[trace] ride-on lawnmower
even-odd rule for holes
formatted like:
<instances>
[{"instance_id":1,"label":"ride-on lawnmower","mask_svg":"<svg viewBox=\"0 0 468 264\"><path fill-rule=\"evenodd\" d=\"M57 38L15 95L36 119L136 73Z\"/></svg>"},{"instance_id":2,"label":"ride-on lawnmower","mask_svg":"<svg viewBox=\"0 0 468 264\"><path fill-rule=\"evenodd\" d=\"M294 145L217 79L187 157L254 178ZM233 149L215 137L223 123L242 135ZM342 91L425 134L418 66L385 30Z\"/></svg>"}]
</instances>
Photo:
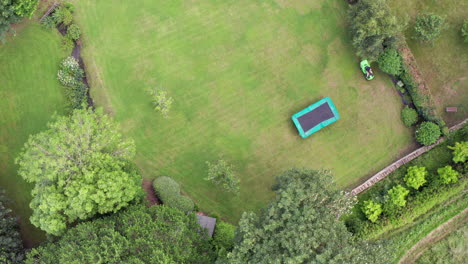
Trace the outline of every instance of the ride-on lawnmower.
<instances>
[{"instance_id":1,"label":"ride-on lawnmower","mask_svg":"<svg viewBox=\"0 0 468 264\"><path fill-rule=\"evenodd\" d=\"M374 75L369 63L367 60L364 60L360 62L360 65L361 69L365 76L366 80L372 80L374 77Z\"/></svg>"}]
</instances>

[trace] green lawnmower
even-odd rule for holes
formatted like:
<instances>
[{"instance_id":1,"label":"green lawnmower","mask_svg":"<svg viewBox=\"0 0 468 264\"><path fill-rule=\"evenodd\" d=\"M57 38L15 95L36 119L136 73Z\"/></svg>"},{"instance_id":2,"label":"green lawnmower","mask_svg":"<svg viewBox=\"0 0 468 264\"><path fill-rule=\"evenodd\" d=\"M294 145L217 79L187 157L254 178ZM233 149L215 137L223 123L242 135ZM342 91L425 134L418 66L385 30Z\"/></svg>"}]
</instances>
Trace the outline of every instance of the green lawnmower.
<instances>
[{"instance_id":1,"label":"green lawnmower","mask_svg":"<svg viewBox=\"0 0 468 264\"><path fill-rule=\"evenodd\" d=\"M372 80L374 77L374 75L369 63L367 60L364 60L360 62L360 65L361 69L365 76L366 80Z\"/></svg>"}]
</instances>

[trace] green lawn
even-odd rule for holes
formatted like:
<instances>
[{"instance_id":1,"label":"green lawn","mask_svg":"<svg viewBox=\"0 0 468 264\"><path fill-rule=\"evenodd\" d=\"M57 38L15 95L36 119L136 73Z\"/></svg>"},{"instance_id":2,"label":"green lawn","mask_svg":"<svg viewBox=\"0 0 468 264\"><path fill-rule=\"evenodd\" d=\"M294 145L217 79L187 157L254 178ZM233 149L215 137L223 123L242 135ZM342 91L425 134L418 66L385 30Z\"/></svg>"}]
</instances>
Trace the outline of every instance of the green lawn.
<instances>
[{"instance_id":1,"label":"green lawn","mask_svg":"<svg viewBox=\"0 0 468 264\"><path fill-rule=\"evenodd\" d=\"M412 140L411 131L404 127L400 119L401 102L388 77L378 72L374 81L366 82L361 73L347 33L345 17L347 6L344 0L314 1L299 0L287 1L216 0L193 1L140 0L136 6L134 2L121 0L111 1L76 0L76 19L82 28L84 48L83 53L91 83L91 92L97 105L102 106L118 120L126 134L135 139L137 146L137 164L146 178L168 175L180 182L184 192L193 198L203 211L214 213L235 222L244 210L255 210L264 205L272 196L270 189L276 175L291 167L327 168L333 170L339 187L348 187L359 183L363 178L384 167L409 147ZM306 139L301 139L290 118L292 114L325 96L331 96L342 119ZM203 180L207 172L206 161L216 160L220 155L234 164L241 181L241 195L235 198ZM175 99L169 119L164 119L152 110L151 103L145 90L150 87L163 87Z\"/></svg>"},{"instance_id":2,"label":"green lawn","mask_svg":"<svg viewBox=\"0 0 468 264\"><path fill-rule=\"evenodd\" d=\"M24 181L16 174L17 168L13 161L30 134L37 133L44 129L51 116L54 112L63 113L65 102L63 91L56 78L59 61L66 56L61 50L59 33L46 30L38 23L28 23L19 29L16 37L10 40L4 45L0 45L0 97L3 102L0 111L0 187L6 189L8 197L14 201L12 208L15 214L20 217L20 222L24 239L31 246L44 239L44 234L29 223L29 218L31 211L29 207L31 186Z\"/></svg>"},{"instance_id":3,"label":"green lawn","mask_svg":"<svg viewBox=\"0 0 468 264\"><path fill-rule=\"evenodd\" d=\"M409 1L407 0L387 0L389 6L400 19L404 19L409 18L409 27L405 34L411 49L436 101L438 111L449 124L451 125L465 119L468 115L468 43L463 42L461 35L461 29L464 19L467 19L468 2L464 0L445 0L443 1L431 0ZM443 32L440 38L435 41L434 45L423 44L411 39L413 32L415 18L418 13L426 13L431 12L446 17L447 27ZM445 106L458 106L458 114L450 113L445 113Z\"/></svg>"}]
</instances>

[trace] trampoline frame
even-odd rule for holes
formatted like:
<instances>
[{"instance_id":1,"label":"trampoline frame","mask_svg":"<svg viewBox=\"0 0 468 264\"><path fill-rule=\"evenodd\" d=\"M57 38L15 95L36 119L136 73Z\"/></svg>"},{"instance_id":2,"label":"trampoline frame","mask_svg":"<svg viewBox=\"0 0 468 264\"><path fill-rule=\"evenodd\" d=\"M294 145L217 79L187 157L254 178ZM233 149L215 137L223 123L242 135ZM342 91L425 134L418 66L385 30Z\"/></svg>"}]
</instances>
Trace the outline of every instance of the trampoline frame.
<instances>
[{"instance_id":1,"label":"trampoline frame","mask_svg":"<svg viewBox=\"0 0 468 264\"><path fill-rule=\"evenodd\" d=\"M329 97L326 97L309 106L301 111L297 113L292 116L292 119L302 138L305 138L309 136L323 128L335 122L340 119L340 116L335 106L332 101ZM334 116L334 117L331 118L323 121L313 127L307 131L304 131L298 119L302 116L312 111L325 103L327 103L331 110Z\"/></svg>"}]
</instances>

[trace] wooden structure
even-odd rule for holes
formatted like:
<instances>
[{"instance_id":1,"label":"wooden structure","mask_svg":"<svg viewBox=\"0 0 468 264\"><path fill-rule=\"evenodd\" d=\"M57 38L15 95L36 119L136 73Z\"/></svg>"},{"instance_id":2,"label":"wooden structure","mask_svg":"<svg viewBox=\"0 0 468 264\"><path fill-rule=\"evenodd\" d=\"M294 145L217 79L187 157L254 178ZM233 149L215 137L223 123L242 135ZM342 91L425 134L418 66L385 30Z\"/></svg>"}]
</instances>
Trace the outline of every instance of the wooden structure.
<instances>
[{"instance_id":1,"label":"wooden structure","mask_svg":"<svg viewBox=\"0 0 468 264\"><path fill-rule=\"evenodd\" d=\"M450 113L451 112L457 112L457 107L446 107L446 112Z\"/></svg>"}]
</instances>

